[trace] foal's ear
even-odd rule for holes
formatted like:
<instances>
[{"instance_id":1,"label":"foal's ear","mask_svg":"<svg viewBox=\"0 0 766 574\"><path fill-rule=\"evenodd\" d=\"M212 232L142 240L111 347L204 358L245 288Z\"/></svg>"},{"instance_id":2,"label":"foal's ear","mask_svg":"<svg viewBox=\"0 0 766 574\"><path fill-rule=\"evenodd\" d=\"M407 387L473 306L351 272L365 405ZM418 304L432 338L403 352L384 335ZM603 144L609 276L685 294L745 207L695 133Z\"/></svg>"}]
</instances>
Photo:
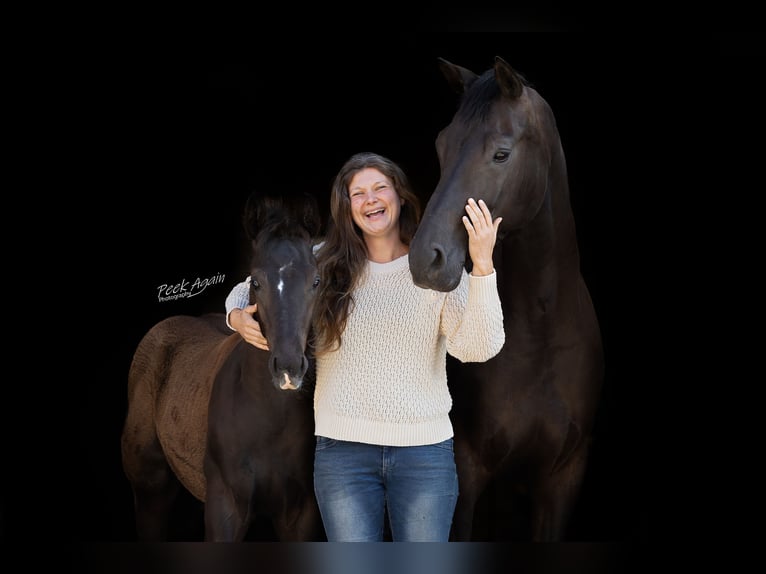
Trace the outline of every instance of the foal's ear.
<instances>
[{"instance_id":1,"label":"foal's ear","mask_svg":"<svg viewBox=\"0 0 766 574\"><path fill-rule=\"evenodd\" d=\"M321 231L321 218L317 198L313 195L308 193L304 193L301 198L300 206L301 210L301 220L304 226L310 234L312 238L318 237Z\"/></svg>"},{"instance_id":2,"label":"foal's ear","mask_svg":"<svg viewBox=\"0 0 766 574\"><path fill-rule=\"evenodd\" d=\"M268 226L275 220L283 219L286 209L283 197L279 193L267 191L268 192L252 192L247 199L242 217L242 223L248 239L254 240L262 229Z\"/></svg>"},{"instance_id":3,"label":"foal's ear","mask_svg":"<svg viewBox=\"0 0 766 574\"><path fill-rule=\"evenodd\" d=\"M247 238L252 241L257 236L258 224L258 209L255 192L253 192L248 196L242 215L242 225Z\"/></svg>"},{"instance_id":4,"label":"foal's ear","mask_svg":"<svg viewBox=\"0 0 766 574\"><path fill-rule=\"evenodd\" d=\"M463 67L453 64L442 58L437 58L437 62L442 73L446 79L448 84L452 90L458 94L464 93L479 76L473 72Z\"/></svg>"},{"instance_id":5,"label":"foal's ear","mask_svg":"<svg viewBox=\"0 0 766 574\"><path fill-rule=\"evenodd\" d=\"M262 217L264 212L263 205L264 200L257 192L252 192L247 198L242 215L242 224L247 238L254 241L263 223Z\"/></svg>"},{"instance_id":6,"label":"foal's ear","mask_svg":"<svg viewBox=\"0 0 766 574\"><path fill-rule=\"evenodd\" d=\"M521 96L523 89L523 83L521 79L508 63L500 57L496 55L494 68L496 80L504 96L512 100Z\"/></svg>"}]
</instances>

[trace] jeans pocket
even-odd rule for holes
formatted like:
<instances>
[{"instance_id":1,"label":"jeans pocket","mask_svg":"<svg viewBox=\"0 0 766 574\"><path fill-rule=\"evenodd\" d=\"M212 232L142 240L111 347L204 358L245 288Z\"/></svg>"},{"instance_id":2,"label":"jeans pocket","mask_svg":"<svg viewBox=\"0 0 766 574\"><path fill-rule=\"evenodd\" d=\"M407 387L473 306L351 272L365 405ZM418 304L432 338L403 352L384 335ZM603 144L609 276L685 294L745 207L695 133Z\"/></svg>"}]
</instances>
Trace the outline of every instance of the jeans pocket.
<instances>
[{"instance_id":1,"label":"jeans pocket","mask_svg":"<svg viewBox=\"0 0 766 574\"><path fill-rule=\"evenodd\" d=\"M336 445L338 441L334 439L322 436L316 436L316 451L325 450L323 449L329 448Z\"/></svg>"},{"instance_id":2,"label":"jeans pocket","mask_svg":"<svg viewBox=\"0 0 766 574\"><path fill-rule=\"evenodd\" d=\"M449 438L439 443L434 444L433 446L447 450L452 452L454 449L454 441L452 437Z\"/></svg>"}]
</instances>

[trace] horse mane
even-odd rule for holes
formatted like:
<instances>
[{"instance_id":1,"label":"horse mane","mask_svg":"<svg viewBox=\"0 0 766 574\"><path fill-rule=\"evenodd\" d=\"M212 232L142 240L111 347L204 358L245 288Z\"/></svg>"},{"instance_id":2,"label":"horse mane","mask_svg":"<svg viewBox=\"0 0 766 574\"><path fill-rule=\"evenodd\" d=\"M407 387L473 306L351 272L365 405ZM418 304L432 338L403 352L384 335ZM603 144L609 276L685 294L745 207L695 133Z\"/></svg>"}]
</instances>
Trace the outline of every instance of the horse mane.
<instances>
[{"instance_id":1,"label":"horse mane","mask_svg":"<svg viewBox=\"0 0 766 574\"><path fill-rule=\"evenodd\" d=\"M321 228L321 219L316 198L308 193L292 194L259 193L253 192L248 198L245 207L242 222L247 238L252 241L258 241L259 236L280 237L302 237L315 238L319 235Z\"/></svg>"}]
</instances>

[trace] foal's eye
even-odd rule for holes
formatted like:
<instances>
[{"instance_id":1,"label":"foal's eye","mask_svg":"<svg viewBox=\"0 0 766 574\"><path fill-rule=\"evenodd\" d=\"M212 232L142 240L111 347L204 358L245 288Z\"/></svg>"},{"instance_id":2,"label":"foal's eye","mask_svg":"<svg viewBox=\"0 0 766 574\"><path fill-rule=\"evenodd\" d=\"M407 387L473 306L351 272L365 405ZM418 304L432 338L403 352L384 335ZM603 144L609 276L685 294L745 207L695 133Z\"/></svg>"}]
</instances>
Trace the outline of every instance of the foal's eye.
<instances>
[{"instance_id":1,"label":"foal's eye","mask_svg":"<svg viewBox=\"0 0 766 574\"><path fill-rule=\"evenodd\" d=\"M495 152L493 159L494 162L498 163L502 163L508 160L508 159L510 155L510 151L508 150L500 150Z\"/></svg>"},{"instance_id":2,"label":"foal's eye","mask_svg":"<svg viewBox=\"0 0 766 574\"><path fill-rule=\"evenodd\" d=\"M313 283L313 287L317 287L319 285L320 281L320 277L318 276L316 276Z\"/></svg>"}]
</instances>

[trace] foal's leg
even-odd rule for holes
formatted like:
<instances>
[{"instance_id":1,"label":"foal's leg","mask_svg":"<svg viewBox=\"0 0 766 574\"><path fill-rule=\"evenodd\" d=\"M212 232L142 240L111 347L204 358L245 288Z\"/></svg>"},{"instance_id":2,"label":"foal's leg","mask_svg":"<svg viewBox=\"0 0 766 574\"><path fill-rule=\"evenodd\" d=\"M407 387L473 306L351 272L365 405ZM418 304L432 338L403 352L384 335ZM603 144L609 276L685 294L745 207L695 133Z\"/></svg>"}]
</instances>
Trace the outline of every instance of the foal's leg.
<instances>
[{"instance_id":1,"label":"foal's leg","mask_svg":"<svg viewBox=\"0 0 766 574\"><path fill-rule=\"evenodd\" d=\"M133 491L136 532L139 541L157 542L167 540L170 509L180 488L180 484L165 458L164 452L153 430L153 424L139 425L134 417L129 414L122 440L123 467Z\"/></svg>"},{"instance_id":2,"label":"foal's leg","mask_svg":"<svg viewBox=\"0 0 766 574\"><path fill-rule=\"evenodd\" d=\"M168 466L167 471L163 471L162 484L154 484L148 488L141 485L133 485L136 525L136 529L139 541L150 542L160 542L168 540L168 526L171 509L179 491L180 484Z\"/></svg>"},{"instance_id":3,"label":"foal's leg","mask_svg":"<svg viewBox=\"0 0 766 574\"><path fill-rule=\"evenodd\" d=\"M206 479L205 526L205 542L239 542L243 540L247 533L250 521L250 499L248 495L244 500L236 495L235 488L228 484L215 463L206 463Z\"/></svg>"},{"instance_id":4,"label":"foal's leg","mask_svg":"<svg viewBox=\"0 0 766 574\"><path fill-rule=\"evenodd\" d=\"M284 542L314 542L327 540L322 523L318 506L312 489L301 497L286 497L284 508L276 514L272 522L279 541Z\"/></svg>"}]
</instances>

